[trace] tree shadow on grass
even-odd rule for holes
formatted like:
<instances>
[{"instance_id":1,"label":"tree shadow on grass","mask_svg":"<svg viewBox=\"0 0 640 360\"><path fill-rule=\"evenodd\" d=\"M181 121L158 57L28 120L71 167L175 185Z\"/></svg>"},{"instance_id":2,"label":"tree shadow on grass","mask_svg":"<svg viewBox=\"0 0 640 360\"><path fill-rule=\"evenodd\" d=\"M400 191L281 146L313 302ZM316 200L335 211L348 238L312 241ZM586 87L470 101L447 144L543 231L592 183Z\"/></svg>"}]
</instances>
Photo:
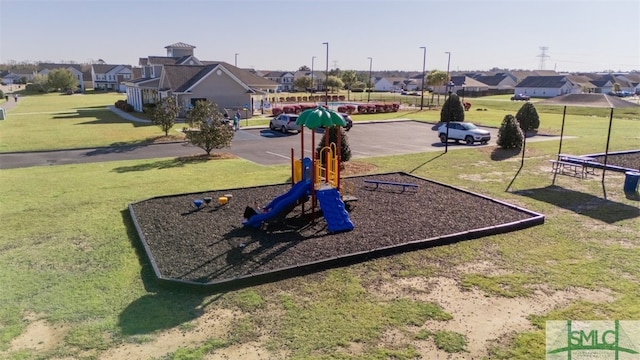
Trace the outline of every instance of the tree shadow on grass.
<instances>
[{"instance_id":1,"label":"tree shadow on grass","mask_svg":"<svg viewBox=\"0 0 640 360\"><path fill-rule=\"evenodd\" d=\"M497 147L496 146L491 153L490 158L494 161L502 161L516 156L520 154L521 150L522 149L504 149Z\"/></svg>"},{"instance_id":2,"label":"tree shadow on grass","mask_svg":"<svg viewBox=\"0 0 640 360\"><path fill-rule=\"evenodd\" d=\"M512 192L515 194L529 197L536 200L545 202L574 212L578 214L583 215L611 224L624 220L636 218L640 216L640 209L636 207L617 202L612 201L588 194L568 189L553 185L542 188L521 190Z\"/></svg>"},{"instance_id":3,"label":"tree shadow on grass","mask_svg":"<svg viewBox=\"0 0 640 360\"><path fill-rule=\"evenodd\" d=\"M183 167L188 164L194 164L206 162L210 160L214 159L213 154L210 156L206 156L180 157L173 159L153 161L148 163L146 163L130 166L126 166L114 168L112 171L119 173L124 173L138 171L144 171L162 169L169 169L174 168Z\"/></svg>"}]
</instances>

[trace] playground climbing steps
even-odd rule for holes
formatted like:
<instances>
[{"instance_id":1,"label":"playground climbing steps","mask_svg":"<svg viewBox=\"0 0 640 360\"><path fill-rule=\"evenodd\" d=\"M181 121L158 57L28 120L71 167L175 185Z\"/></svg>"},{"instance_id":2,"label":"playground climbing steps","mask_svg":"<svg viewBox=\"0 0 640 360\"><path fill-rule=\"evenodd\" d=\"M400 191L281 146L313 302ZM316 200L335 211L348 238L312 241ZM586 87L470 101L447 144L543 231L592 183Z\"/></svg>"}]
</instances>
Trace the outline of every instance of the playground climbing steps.
<instances>
[{"instance_id":1,"label":"playground climbing steps","mask_svg":"<svg viewBox=\"0 0 640 360\"><path fill-rule=\"evenodd\" d=\"M345 208L345 205L338 190L334 188L330 188L326 189L321 189L315 192L328 227L329 232L335 233L336 232L348 231L353 230L354 226L349 217L348 213Z\"/></svg>"}]
</instances>

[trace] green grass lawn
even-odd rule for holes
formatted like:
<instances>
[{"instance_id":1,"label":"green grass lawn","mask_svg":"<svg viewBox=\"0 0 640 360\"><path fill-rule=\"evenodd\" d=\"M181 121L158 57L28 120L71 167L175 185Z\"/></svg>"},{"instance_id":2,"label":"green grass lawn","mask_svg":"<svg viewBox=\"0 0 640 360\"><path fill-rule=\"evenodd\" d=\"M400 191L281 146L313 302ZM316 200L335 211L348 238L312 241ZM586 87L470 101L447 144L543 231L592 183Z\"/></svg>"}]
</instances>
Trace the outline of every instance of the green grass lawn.
<instances>
[{"instance_id":1,"label":"green grass lawn","mask_svg":"<svg viewBox=\"0 0 640 360\"><path fill-rule=\"evenodd\" d=\"M203 312L234 311L234 319L229 333L176 349L167 359L201 359L209 352L250 343L261 335L270 334L262 341L265 349L296 359L414 359L420 354L415 342L430 342L447 352L464 352L468 342L462 333L421 328L425 322L462 321L436 303L416 301L408 295L390 299L377 296L370 289L397 281L416 277L453 276L464 289L478 288L490 296L527 299L539 285L550 291L582 288L609 292L614 300L605 304L580 300L530 318L531 329L508 336L490 349L491 359L544 359L544 320L549 319L640 319L640 228L638 202L622 193L623 174L608 173L606 180L607 200L603 200L600 178L582 181L560 176L557 188L552 188L547 161L557 152L557 141L528 143L525 165L509 192L504 191L519 167L519 156L497 161L491 148L484 148L365 159L377 167L376 172L405 171L488 195L547 215L545 224L529 229L381 259L301 277L211 295L158 288L137 245L138 239L127 210L128 203L154 196L285 182L291 173L288 166L263 166L239 159L186 163L169 158L1 170L0 175L0 336L0 358L19 359L68 358L95 359L108 350L124 345L151 342L165 330L179 329L188 335ZM6 121L0 122L1 151L14 151L38 144L42 148L95 146L99 138L104 144L141 141L161 134L155 126L134 126L101 110L122 95L68 96L50 95L24 97ZM565 150L577 154L604 151L608 124L606 113L593 116L588 113L567 115ZM30 324L26 319L40 319L66 330L57 346L33 350L12 348L12 343ZM611 151L636 148L640 142L640 117L616 117L612 131ZM497 126L506 112L516 113L518 107L510 102L487 99L475 122ZM490 275L480 271L458 274L450 272L458 265L487 260L505 272ZM562 112L541 112L542 129L558 133ZM409 112L402 116L425 121L437 120L437 111ZM382 340L389 331L396 331L411 339L393 344ZM351 346L359 350L353 353L339 352Z\"/></svg>"}]
</instances>

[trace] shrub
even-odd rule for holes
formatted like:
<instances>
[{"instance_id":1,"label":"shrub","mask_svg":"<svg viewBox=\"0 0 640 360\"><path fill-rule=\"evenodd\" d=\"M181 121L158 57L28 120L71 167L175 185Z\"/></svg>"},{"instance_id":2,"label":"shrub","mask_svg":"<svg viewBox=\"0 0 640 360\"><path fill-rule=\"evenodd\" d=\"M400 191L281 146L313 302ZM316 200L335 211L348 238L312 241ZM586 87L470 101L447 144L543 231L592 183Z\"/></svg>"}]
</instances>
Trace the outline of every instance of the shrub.
<instances>
[{"instance_id":1,"label":"shrub","mask_svg":"<svg viewBox=\"0 0 640 360\"><path fill-rule=\"evenodd\" d=\"M523 143L524 138L524 134L518 123L516 119L513 115L509 114L510 115L506 115L499 129L498 134L497 145L504 149L508 149L521 148Z\"/></svg>"},{"instance_id":2,"label":"shrub","mask_svg":"<svg viewBox=\"0 0 640 360\"><path fill-rule=\"evenodd\" d=\"M525 132L538 129L540 124L539 116L533 104L527 101L518 111L516 115L516 118L518 121L521 129Z\"/></svg>"},{"instance_id":3,"label":"shrub","mask_svg":"<svg viewBox=\"0 0 640 360\"><path fill-rule=\"evenodd\" d=\"M130 104L126 103L124 107L124 111L129 112L134 112L134 107Z\"/></svg>"},{"instance_id":4,"label":"shrub","mask_svg":"<svg viewBox=\"0 0 640 360\"><path fill-rule=\"evenodd\" d=\"M464 121L465 115L463 106L461 101L457 94L451 94L447 99L443 105L441 110L440 119L441 122L456 121Z\"/></svg>"},{"instance_id":5,"label":"shrub","mask_svg":"<svg viewBox=\"0 0 640 360\"><path fill-rule=\"evenodd\" d=\"M326 136L329 135L329 144L333 143L337 143L338 130L341 132L340 155L341 161L346 162L350 160L352 155L348 139L346 132L342 127L338 126L331 126L333 127L326 128L324 134L318 144L316 150L316 156L318 156L321 149L325 146ZM325 160L324 156L320 161L324 165Z\"/></svg>"},{"instance_id":6,"label":"shrub","mask_svg":"<svg viewBox=\"0 0 640 360\"><path fill-rule=\"evenodd\" d=\"M148 104L143 104L142 110L143 108L143 113L148 113L152 111L156 106L156 104L154 103L146 103Z\"/></svg>"}]
</instances>

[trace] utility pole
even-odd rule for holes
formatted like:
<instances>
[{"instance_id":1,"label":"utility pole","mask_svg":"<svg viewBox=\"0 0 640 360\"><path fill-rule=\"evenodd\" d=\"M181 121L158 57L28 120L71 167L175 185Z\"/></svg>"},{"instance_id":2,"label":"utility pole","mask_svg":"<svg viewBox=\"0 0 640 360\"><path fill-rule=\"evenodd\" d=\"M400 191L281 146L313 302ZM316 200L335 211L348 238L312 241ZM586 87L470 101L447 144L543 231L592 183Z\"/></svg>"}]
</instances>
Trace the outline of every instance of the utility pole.
<instances>
[{"instance_id":1,"label":"utility pole","mask_svg":"<svg viewBox=\"0 0 640 360\"><path fill-rule=\"evenodd\" d=\"M421 47L419 48L423 49L423 60L422 75L421 104L420 109L422 112L423 108L424 98L425 78L426 76L425 72L426 56L426 47Z\"/></svg>"},{"instance_id":2,"label":"utility pole","mask_svg":"<svg viewBox=\"0 0 640 360\"><path fill-rule=\"evenodd\" d=\"M316 57L317 56L312 56L311 76L311 82L312 82L310 91L312 95L314 91L314 60Z\"/></svg>"},{"instance_id":3,"label":"utility pole","mask_svg":"<svg viewBox=\"0 0 640 360\"><path fill-rule=\"evenodd\" d=\"M370 96L372 89L373 84L372 83L372 61L372 57L368 57L370 63L369 76L369 86L367 94L367 102L371 101L370 100Z\"/></svg>"},{"instance_id":4,"label":"utility pole","mask_svg":"<svg viewBox=\"0 0 640 360\"><path fill-rule=\"evenodd\" d=\"M326 45L326 61L325 80L325 105L328 109L328 80L329 60L328 61L329 54L329 42L325 42L322 44Z\"/></svg>"}]
</instances>

